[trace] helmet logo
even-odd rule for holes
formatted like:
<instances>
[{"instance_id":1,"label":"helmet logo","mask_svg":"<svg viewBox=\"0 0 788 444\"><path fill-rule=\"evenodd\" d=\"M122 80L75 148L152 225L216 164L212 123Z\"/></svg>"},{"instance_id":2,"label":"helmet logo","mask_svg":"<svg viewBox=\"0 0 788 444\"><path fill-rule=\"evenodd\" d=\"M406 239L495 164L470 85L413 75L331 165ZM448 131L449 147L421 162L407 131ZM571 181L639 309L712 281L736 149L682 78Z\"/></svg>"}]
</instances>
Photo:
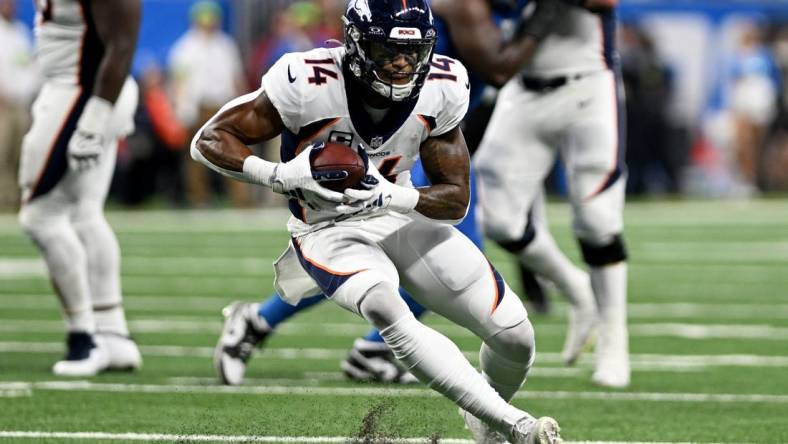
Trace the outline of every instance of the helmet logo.
<instances>
[{"instance_id":1,"label":"helmet logo","mask_svg":"<svg viewBox=\"0 0 788 444\"><path fill-rule=\"evenodd\" d=\"M391 30L389 37L391 38L404 39L421 39L422 37L420 29L416 28L410 28L396 27Z\"/></svg>"},{"instance_id":2,"label":"helmet logo","mask_svg":"<svg viewBox=\"0 0 788 444\"><path fill-rule=\"evenodd\" d=\"M351 8L355 10L358 15L362 20L370 22L372 21L372 15L371 10L368 3L368 0L355 0Z\"/></svg>"}]
</instances>

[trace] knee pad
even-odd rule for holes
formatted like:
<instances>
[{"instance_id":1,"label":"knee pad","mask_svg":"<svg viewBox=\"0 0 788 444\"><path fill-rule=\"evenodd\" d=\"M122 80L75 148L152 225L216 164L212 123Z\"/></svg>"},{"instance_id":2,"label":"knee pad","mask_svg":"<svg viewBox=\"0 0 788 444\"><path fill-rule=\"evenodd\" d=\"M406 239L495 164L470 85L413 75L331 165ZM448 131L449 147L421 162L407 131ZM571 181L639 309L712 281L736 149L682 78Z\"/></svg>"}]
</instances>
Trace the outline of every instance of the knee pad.
<instances>
[{"instance_id":1,"label":"knee pad","mask_svg":"<svg viewBox=\"0 0 788 444\"><path fill-rule=\"evenodd\" d=\"M390 284L385 282L380 282L369 289L360 299L358 303L358 309L359 313L376 327L380 329L386 328L405 316L411 314L409 307L400 296L397 289Z\"/></svg>"},{"instance_id":2,"label":"knee pad","mask_svg":"<svg viewBox=\"0 0 788 444\"><path fill-rule=\"evenodd\" d=\"M47 211L48 210L35 202L35 201L23 206L18 215L18 222L24 233L26 234L37 243L51 235L57 235L58 230L66 228L63 226L69 222L65 213L60 214Z\"/></svg>"},{"instance_id":3,"label":"knee pad","mask_svg":"<svg viewBox=\"0 0 788 444\"><path fill-rule=\"evenodd\" d=\"M623 239L620 234L616 234L610 243L600 246L590 244L582 239L578 239L581 248L583 259L589 265L599 267L627 260L627 253Z\"/></svg>"},{"instance_id":4,"label":"knee pad","mask_svg":"<svg viewBox=\"0 0 788 444\"><path fill-rule=\"evenodd\" d=\"M530 366L535 356L535 336L532 324L527 319L522 322L514 326L505 329L485 340L485 344L498 356L509 361L516 362L526 366Z\"/></svg>"},{"instance_id":5,"label":"knee pad","mask_svg":"<svg viewBox=\"0 0 788 444\"><path fill-rule=\"evenodd\" d=\"M524 232L521 238L517 240L508 241L498 240L497 242L500 247L515 255L525 249L534 239L536 235L536 228L533 219L533 212L529 210L527 222Z\"/></svg>"}]
</instances>

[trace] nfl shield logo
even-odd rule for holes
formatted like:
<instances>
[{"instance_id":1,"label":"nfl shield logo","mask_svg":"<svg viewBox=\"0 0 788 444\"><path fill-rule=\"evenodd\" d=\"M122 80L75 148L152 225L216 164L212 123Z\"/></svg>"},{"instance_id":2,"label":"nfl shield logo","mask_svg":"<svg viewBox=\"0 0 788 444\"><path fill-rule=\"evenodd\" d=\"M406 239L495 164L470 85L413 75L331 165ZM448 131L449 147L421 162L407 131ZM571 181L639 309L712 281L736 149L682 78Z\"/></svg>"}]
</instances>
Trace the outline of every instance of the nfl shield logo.
<instances>
[{"instance_id":1,"label":"nfl shield logo","mask_svg":"<svg viewBox=\"0 0 788 444\"><path fill-rule=\"evenodd\" d=\"M383 143L383 137L373 137L371 140L370 144L371 148L376 149L380 147Z\"/></svg>"}]
</instances>

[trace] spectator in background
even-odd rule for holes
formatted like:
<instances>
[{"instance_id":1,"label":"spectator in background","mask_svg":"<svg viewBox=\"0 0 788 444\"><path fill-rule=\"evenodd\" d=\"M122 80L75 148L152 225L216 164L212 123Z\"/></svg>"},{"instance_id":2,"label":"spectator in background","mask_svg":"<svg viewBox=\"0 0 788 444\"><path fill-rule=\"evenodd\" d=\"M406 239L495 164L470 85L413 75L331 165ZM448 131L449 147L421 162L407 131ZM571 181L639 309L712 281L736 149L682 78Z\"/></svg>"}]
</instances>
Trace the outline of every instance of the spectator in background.
<instances>
[{"instance_id":1,"label":"spectator in background","mask_svg":"<svg viewBox=\"0 0 788 444\"><path fill-rule=\"evenodd\" d=\"M659 190L677 193L680 164L674 160L678 157L674 153L668 137L669 125L667 119L667 108L671 90L671 80L669 71L657 53L650 37L637 27L629 25L621 27L621 55L623 80L626 89L627 133L626 162L628 170L627 192L631 194L642 194Z\"/></svg>"},{"instance_id":2,"label":"spectator in background","mask_svg":"<svg viewBox=\"0 0 788 444\"><path fill-rule=\"evenodd\" d=\"M176 117L174 107L166 88L167 82L166 75L161 66L156 60L151 58L145 62L137 75L140 86L140 105L135 116L135 133L128 138L127 148L120 157L116 177L120 199L126 204L140 204L156 193L163 196L172 206L180 207L186 205L183 184L183 151L191 136L188 129L183 126Z\"/></svg>"},{"instance_id":3,"label":"spectator in background","mask_svg":"<svg viewBox=\"0 0 788 444\"><path fill-rule=\"evenodd\" d=\"M191 28L175 42L169 56L169 66L174 87L176 113L182 125L189 129L193 135L222 105L231 99L240 95L246 89L244 85L242 61L239 49L234 39L219 29L223 14L221 8L215 1L203 0L194 4L190 11ZM209 172L194 162L187 161L185 169L187 197L190 203L197 206L206 206L211 203L212 193L212 179L219 188L223 184L234 206L245 207L252 205L248 185L237 181L227 180L222 181L218 175Z\"/></svg>"},{"instance_id":4,"label":"spectator in background","mask_svg":"<svg viewBox=\"0 0 788 444\"><path fill-rule=\"evenodd\" d=\"M775 123L772 134L764 152L763 167L763 184L765 189L771 191L788 191L788 94L786 94L785 87L788 83L788 24L781 27L776 31L773 46L774 56L781 75L781 83L780 99L778 103L778 116Z\"/></svg>"},{"instance_id":5,"label":"spectator in background","mask_svg":"<svg viewBox=\"0 0 788 444\"><path fill-rule=\"evenodd\" d=\"M329 0L307 1L302 0L294 2L278 13L272 22L272 28L270 32L260 37L255 46L249 59L248 68L249 83L256 89L259 85L261 77L275 61L279 59L284 53L305 51L317 47L326 47L330 40L341 40L343 36L342 18L345 3L341 0Z\"/></svg>"},{"instance_id":6,"label":"spectator in background","mask_svg":"<svg viewBox=\"0 0 788 444\"><path fill-rule=\"evenodd\" d=\"M734 151L741 190L744 195L750 195L757 189L760 166L761 154L767 132L777 114L777 101L779 89L779 72L770 49L764 45L763 38L757 25L753 24L746 27L739 40L739 46L734 56L731 72L730 99L729 108L732 113L734 136Z\"/></svg>"},{"instance_id":7,"label":"spectator in background","mask_svg":"<svg viewBox=\"0 0 788 444\"><path fill-rule=\"evenodd\" d=\"M29 106L38 87L39 82L32 58L32 46L29 31L26 26L16 19L16 0L0 0L0 206L0 210L9 210L16 209L19 203L18 168L22 139L30 124Z\"/></svg>"},{"instance_id":8,"label":"spectator in background","mask_svg":"<svg viewBox=\"0 0 788 444\"><path fill-rule=\"evenodd\" d=\"M319 24L321 13L319 6L313 3L301 1L293 3L287 8L279 12L272 22L272 28L270 33L263 35L255 46L249 64L249 80L251 85L259 85L261 77L275 61L279 59L285 53L306 51L316 46L323 46L321 41L318 45L306 30Z\"/></svg>"}]
</instances>

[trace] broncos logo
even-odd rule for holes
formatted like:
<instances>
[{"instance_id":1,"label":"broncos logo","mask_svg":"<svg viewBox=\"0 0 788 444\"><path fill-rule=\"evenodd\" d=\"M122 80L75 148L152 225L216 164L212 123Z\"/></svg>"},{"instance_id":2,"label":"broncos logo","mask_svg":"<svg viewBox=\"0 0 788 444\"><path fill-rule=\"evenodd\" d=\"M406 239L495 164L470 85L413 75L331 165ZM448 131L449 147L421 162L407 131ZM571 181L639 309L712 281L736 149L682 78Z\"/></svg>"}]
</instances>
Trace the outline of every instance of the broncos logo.
<instances>
[{"instance_id":1,"label":"broncos logo","mask_svg":"<svg viewBox=\"0 0 788 444\"><path fill-rule=\"evenodd\" d=\"M368 3L368 0L355 0L349 8L354 9L360 18L365 21L372 21L372 15L371 10Z\"/></svg>"}]
</instances>

